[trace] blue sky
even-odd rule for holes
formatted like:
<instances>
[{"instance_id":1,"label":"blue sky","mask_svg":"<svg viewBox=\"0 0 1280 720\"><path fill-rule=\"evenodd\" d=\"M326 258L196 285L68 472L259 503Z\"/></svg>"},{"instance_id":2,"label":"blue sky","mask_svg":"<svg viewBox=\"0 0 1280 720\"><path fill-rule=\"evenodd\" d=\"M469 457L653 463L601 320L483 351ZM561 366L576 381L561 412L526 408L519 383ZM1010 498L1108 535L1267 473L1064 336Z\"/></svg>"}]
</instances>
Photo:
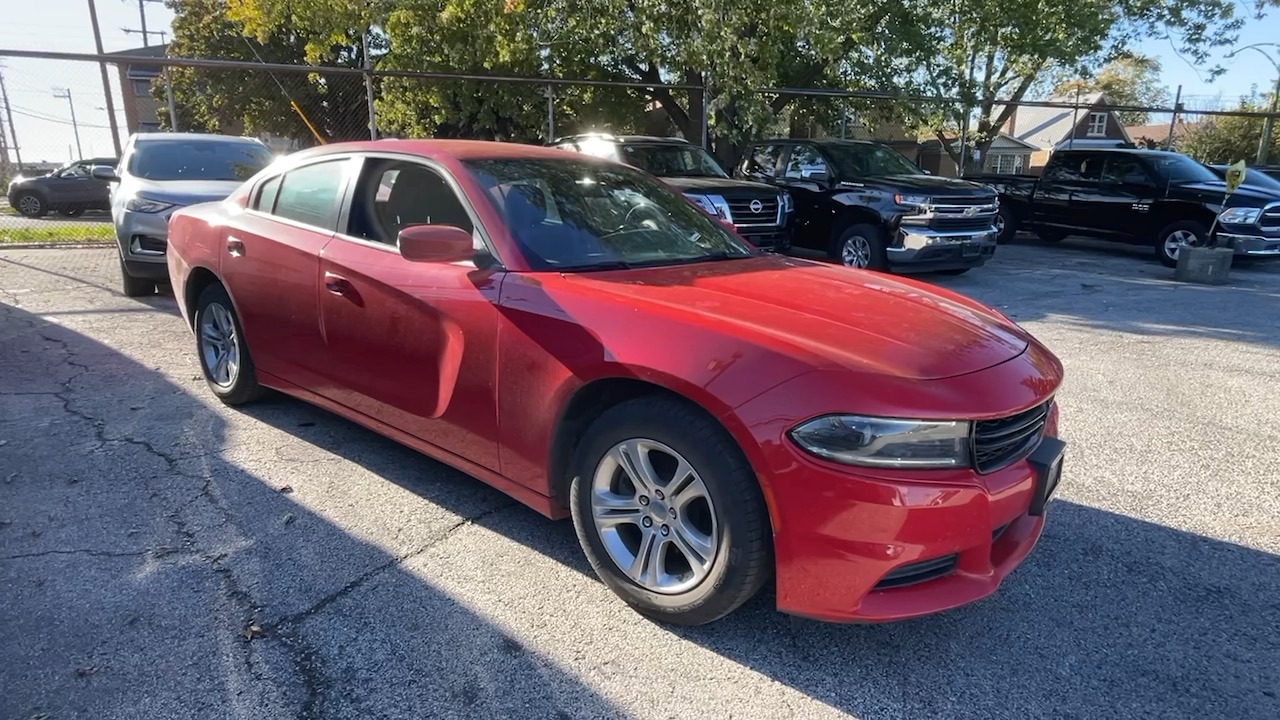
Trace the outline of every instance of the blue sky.
<instances>
[{"instance_id":1,"label":"blue sky","mask_svg":"<svg viewBox=\"0 0 1280 720\"><path fill-rule=\"evenodd\" d=\"M54 88L71 88L81 129L81 145L85 156L109 154L112 149L99 74L94 64L36 60L0 59L15 113L15 124L25 160L66 161L74 152L75 143L66 100L53 97ZM76 52L92 52L94 48L86 0L0 0L0 48ZM1171 92L1182 83L1185 95L1203 98L1221 97L1226 104L1256 89L1263 93L1273 86L1277 71L1259 54L1249 50L1230 60L1216 58L1228 71L1210 84L1204 71L1190 67L1174 53L1167 41L1147 41L1139 49L1162 60L1163 78ZM139 27L138 0L96 0L105 49L109 52L141 46L141 37L124 33L121 29ZM1280 42L1280 9L1268 18L1248 25L1236 47L1259 42ZM161 3L147 2L146 7L149 29L169 29L171 14ZM113 91L118 99L117 78L111 73ZM1266 48L1279 61L1280 48ZM123 125L123 113L117 108L118 119ZM36 4L41 12L28 12Z\"/></svg>"}]
</instances>

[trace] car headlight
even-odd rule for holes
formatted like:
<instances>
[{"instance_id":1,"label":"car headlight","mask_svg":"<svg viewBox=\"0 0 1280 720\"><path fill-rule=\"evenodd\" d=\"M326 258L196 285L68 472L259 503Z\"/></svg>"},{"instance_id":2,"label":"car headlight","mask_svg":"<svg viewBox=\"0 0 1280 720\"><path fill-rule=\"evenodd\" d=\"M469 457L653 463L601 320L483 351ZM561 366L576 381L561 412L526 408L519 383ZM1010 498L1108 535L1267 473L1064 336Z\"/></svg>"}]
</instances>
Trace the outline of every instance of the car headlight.
<instances>
[{"instance_id":1,"label":"car headlight","mask_svg":"<svg viewBox=\"0 0 1280 720\"><path fill-rule=\"evenodd\" d=\"M928 204L929 198L923 195L905 194L896 194L894 197L895 203L906 206L919 206Z\"/></svg>"},{"instance_id":2,"label":"car headlight","mask_svg":"<svg viewBox=\"0 0 1280 720\"><path fill-rule=\"evenodd\" d=\"M731 214L727 203L723 196L691 193L686 193L685 196L710 214L717 216L732 222Z\"/></svg>"},{"instance_id":3,"label":"car headlight","mask_svg":"<svg viewBox=\"0 0 1280 720\"><path fill-rule=\"evenodd\" d=\"M782 208L784 213L790 213L794 211L793 197L788 193L783 191L781 198Z\"/></svg>"},{"instance_id":4,"label":"car headlight","mask_svg":"<svg viewBox=\"0 0 1280 720\"><path fill-rule=\"evenodd\" d=\"M139 197L129 198L125 205L126 210L144 213L157 213L174 206L173 204Z\"/></svg>"},{"instance_id":5,"label":"car headlight","mask_svg":"<svg viewBox=\"0 0 1280 720\"><path fill-rule=\"evenodd\" d=\"M966 421L937 421L882 418L852 415L829 415L810 420L791 430L788 436L803 450L821 458L849 465L889 468L947 468L964 467L970 464L969 442L970 423Z\"/></svg>"},{"instance_id":6,"label":"car headlight","mask_svg":"<svg viewBox=\"0 0 1280 720\"><path fill-rule=\"evenodd\" d=\"M1261 212L1261 208L1234 207L1226 209L1220 214L1218 219L1220 223L1239 224L1252 224L1256 222Z\"/></svg>"}]
</instances>

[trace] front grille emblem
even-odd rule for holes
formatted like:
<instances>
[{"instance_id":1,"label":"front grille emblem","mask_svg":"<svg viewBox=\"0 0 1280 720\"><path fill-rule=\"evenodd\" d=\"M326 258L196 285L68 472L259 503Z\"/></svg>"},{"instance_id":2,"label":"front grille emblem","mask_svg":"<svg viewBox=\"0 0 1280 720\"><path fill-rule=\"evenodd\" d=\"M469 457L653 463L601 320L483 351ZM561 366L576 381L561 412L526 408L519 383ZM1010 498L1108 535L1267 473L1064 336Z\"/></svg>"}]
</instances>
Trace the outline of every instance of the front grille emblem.
<instances>
[{"instance_id":1,"label":"front grille emblem","mask_svg":"<svg viewBox=\"0 0 1280 720\"><path fill-rule=\"evenodd\" d=\"M761 201L757 199L752 199L749 205L750 210L755 213L760 213L763 209L763 205Z\"/></svg>"}]
</instances>

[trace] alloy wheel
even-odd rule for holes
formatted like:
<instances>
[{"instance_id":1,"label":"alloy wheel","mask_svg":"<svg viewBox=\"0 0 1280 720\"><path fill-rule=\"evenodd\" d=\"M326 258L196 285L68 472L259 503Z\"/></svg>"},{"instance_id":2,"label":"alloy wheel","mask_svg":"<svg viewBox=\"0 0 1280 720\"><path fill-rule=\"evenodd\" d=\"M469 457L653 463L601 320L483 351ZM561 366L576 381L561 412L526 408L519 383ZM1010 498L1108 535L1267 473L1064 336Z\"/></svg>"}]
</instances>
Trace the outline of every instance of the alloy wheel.
<instances>
[{"instance_id":1,"label":"alloy wheel","mask_svg":"<svg viewBox=\"0 0 1280 720\"><path fill-rule=\"evenodd\" d=\"M607 452L597 466L591 485L591 513L594 526L609 557L630 580L646 590L662 594L677 594L693 589L707 577L719 549L718 526L715 509L709 492L701 477L686 459L667 445L650 439L637 438L620 442Z\"/></svg>"},{"instance_id":2,"label":"alloy wheel","mask_svg":"<svg viewBox=\"0 0 1280 720\"><path fill-rule=\"evenodd\" d=\"M41 201L38 197L28 194L18 199L18 209L23 215L32 216L37 216L41 214L43 210L43 206Z\"/></svg>"},{"instance_id":3,"label":"alloy wheel","mask_svg":"<svg viewBox=\"0 0 1280 720\"><path fill-rule=\"evenodd\" d=\"M222 305L216 302L209 305L201 317L199 332L202 363L211 380L220 387L230 387L235 383L240 369L240 356L239 339L235 324L229 311Z\"/></svg>"},{"instance_id":4,"label":"alloy wheel","mask_svg":"<svg viewBox=\"0 0 1280 720\"><path fill-rule=\"evenodd\" d=\"M846 239L841 249L841 260L843 265L856 268L866 268L870 265L871 257L871 246L867 239L859 235L855 235Z\"/></svg>"},{"instance_id":5,"label":"alloy wheel","mask_svg":"<svg viewBox=\"0 0 1280 720\"><path fill-rule=\"evenodd\" d=\"M1194 233L1187 230L1178 230L1169 234L1164 241L1164 251L1167 256L1175 260L1178 259L1180 249L1183 247L1192 247L1197 246L1201 243L1198 238Z\"/></svg>"}]
</instances>

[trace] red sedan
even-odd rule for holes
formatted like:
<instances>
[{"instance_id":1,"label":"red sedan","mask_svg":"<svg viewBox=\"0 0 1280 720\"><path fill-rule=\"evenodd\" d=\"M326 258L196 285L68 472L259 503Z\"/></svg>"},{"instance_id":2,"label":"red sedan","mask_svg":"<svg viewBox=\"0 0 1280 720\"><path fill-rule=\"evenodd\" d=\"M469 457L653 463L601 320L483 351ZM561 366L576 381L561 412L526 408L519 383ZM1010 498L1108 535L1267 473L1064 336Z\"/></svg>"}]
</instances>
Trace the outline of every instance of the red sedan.
<instances>
[{"instance_id":1,"label":"red sedan","mask_svg":"<svg viewBox=\"0 0 1280 720\"><path fill-rule=\"evenodd\" d=\"M725 616L775 578L778 609L831 621L886 621L933 613L985 597L1027 556L1042 531L1044 506L1061 473L1055 397L1063 367L1049 351L1000 313L954 293L901 278L760 253L690 202L636 169L560 150L483 142L393 140L328 146L291 155L256 175L224 202L186 208L172 217L168 261L176 297L193 331L211 392L230 405L252 401L267 387L314 403L479 478L553 519L571 515L584 551L602 580L637 611L668 622L697 625Z\"/></svg>"}]
</instances>

